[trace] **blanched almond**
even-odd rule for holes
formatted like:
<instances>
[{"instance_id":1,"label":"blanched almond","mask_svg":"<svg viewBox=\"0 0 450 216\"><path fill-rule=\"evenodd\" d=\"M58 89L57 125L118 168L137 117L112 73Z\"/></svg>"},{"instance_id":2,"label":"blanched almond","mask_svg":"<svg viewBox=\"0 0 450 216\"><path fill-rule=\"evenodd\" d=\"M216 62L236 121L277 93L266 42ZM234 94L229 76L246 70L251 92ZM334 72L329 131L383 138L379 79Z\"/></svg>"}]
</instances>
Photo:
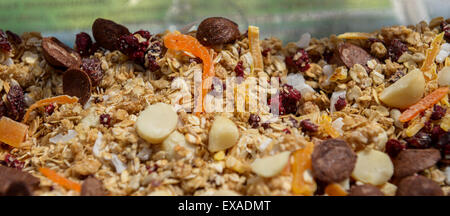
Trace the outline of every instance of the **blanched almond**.
<instances>
[{"instance_id":1,"label":"blanched almond","mask_svg":"<svg viewBox=\"0 0 450 216\"><path fill-rule=\"evenodd\" d=\"M380 95L380 100L389 106L399 108L406 108L414 104L419 101L422 97L424 93L425 87L425 80L423 74L419 69L415 69L407 74L391 85L385 89Z\"/></svg>"},{"instance_id":2,"label":"blanched almond","mask_svg":"<svg viewBox=\"0 0 450 216\"><path fill-rule=\"evenodd\" d=\"M257 174L264 177L271 177L275 176L281 172L289 161L290 152L286 151L275 155L256 159L251 165L252 171Z\"/></svg>"},{"instance_id":3,"label":"blanched almond","mask_svg":"<svg viewBox=\"0 0 450 216\"><path fill-rule=\"evenodd\" d=\"M233 146L236 144L239 136L239 132L237 127L234 122L225 117L217 116L214 121L209 132L208 148L210 152L215 152L219 151L224 150Z\"/></svg>"},{"instance_id":4,"label":"blanched almond","mask_svg":"<svg viewBox=\"0 0 450 216\"><path fill-rule=\"evenodd\" d=\"M357 153L357 159L355 167L352 174L352 177L362 182L367 183L374 185L380 185L385 183L392 177L394 170L393 164L391 160L388 155L382 152L375 150L364 150Z\"/></svg>"},{"instance_id":5,"label":"blanched almond","mask_svg":"<svg viewBox=\"0 0 450 216\"><path fill-rule=\"evenodd\" d=\"M148 106L145 110L141 112L136 122L136 129L139 136L148 142L156 144L161 143L176 127L178 120L178 116L176 112L172 108L170 105L162 103L159 103Z\"/></svg>"},{"instance_id":6,"label":"blanched almond","mask_svg":"<svg viewBox=\"0 0 450 216\"><path fill-rule=\"evenodd\" d=\"M176 148L181 147L193 153L195 150L194 146L191 145L186 142L185 136L177 131L173 131L163 142L162 145L162 149L166 152L169 159L172 159L176 157Z\"/></svg>"},{"instance_id":7,"label":"blanched almond","mask_svg":"<svg viewBox=\"0 0 450 216\"><path fill-rule=\"evenodd\" d=\"M450 86L450 66L446 66L448 67L444 67L440 72L439 70L438 77L438 82L439 86Z\"/></svg>"}]
</instances>

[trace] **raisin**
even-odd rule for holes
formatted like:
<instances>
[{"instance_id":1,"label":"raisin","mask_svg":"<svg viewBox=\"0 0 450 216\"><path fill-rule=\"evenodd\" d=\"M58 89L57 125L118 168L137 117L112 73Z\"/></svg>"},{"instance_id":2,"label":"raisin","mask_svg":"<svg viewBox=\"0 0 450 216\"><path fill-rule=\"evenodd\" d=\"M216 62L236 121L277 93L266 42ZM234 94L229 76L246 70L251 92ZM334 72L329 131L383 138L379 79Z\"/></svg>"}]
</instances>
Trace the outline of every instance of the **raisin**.
<instances>
[{"instance_id":1,"label":"raisin","mask_svg":"<svg viewBox=\"0 0 450 216\"><path fill-rule=\"evenodd\" d=\"M265 130L269 128L270 127L270 123L266 122L265 122L261 124L261 128L262 126Z\"/></svg>"},{"instance_id":2,"label":"raisin","mask_svg":"<svg viewBox=\"0 0 450 216\"><path fill-rule=\"evenodd\" d=\"M149 45L148 41L143 42L139 42L138 38L131 34L126 34L128 35L122 35L119 39L119 50L126 55L132 60L139 64L144 64L145 62L145 53Z\"/></svg>"},{"instance_id":3,"label":"raisin","mask_svg":"<svg viewBox=\"0 0 450 216\"><path fill-rule=\"evenodd\" d=\"M257 128L259 125L260 120L261 120L259 116L255 114L250 114L250 116L248 120L249 125L253 128Z\"/></svg>"},{"instance_id":4,"label":"raisin","mask_svg":"<svg viewBox=\"0 0 450 216\"><path fill-rule=\"evenodd\" d=\"M17 84L13 84L10 89L7 95L7 97L9 104L9 117L13 118L14 120L19 121L22 119L25 112L25 105L24 94L22 88Z\"/></svg>"},{"instance_id":5,"label":"raisin","mask_svg":"<svg viewBox=\"0 0 450 216\"><path fill-rule=\"evenodd\" d=\"M388 54L391 60L395 62L397 62L401 55L408 50L408 49L407 45L406 45L398 39L393 39L395 40L392 40L388 49Z\"/></svg>"},{"instance_id":6,"label":"raisin","mask_svg":"<svg viewBox=\"0 0 450 216\"><path fill-rule=\"evenodd\" d=\"M406 146L399 141L395 139L389 139L386 144L386 152L389 156L394 157L396 157L402 150L406 149Z\"/></svg>"},{"instance_id":7,"label":"raisin","mask_svg":"<svg viewBox=\"0 0 450 216\"><path fill-rule=\"evenodd\" d=\"M297 111L297 105L301 98L301 93L289 85L285 84L282 86L282 90L280 93L281 98L280 99L280 104L283 108L284 113L281 115L285 114L295 114ZM280 113L281 114L281 110Z\"/></svg>"},{"instance_id":8,"label":"raisin","mask_svg":"<svg viewBox=\"0 0 450 216\"><path fill-rule=\"evenodd\" d=\"M100 82L102 79L104 75L104 72L101 66L101 61L97 58L83 58L82 60L81 69L88 74L91 80L93 86L97 86Z\"/></svg>"},{"instance_id":9,"label":"raisin","mask_svg":"<svg viewBox=\"0 0 450 216\"><path fill-rule=\"evenodd\" d=\"M302 127L302 131L307 132L313 132L313 133L318 131L318 126L313 123L308 119L307 119L305 120L304 120L300 122L300 126Z\"/></svg>"}]
</instances>

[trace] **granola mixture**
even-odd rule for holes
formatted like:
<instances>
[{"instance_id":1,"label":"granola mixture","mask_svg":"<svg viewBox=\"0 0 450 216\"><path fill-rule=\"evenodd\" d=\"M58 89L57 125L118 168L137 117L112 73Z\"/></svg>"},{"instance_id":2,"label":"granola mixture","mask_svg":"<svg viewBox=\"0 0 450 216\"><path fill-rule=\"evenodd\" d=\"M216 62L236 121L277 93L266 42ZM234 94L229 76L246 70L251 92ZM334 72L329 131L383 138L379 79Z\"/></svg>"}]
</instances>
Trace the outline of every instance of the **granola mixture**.
<instances>
[{"instance_id":1,"label":"granola mixture","mask_svg":"<svg viewBox=\"0 0 450 216\"><path fill-rule=\"evenodd\" d=\"M412 26L392 26L370 33L350 33L318 39L306 34L297 42L284 43L276 38L259 39L258 28L251 26L242 34L235 23L225 18L215 17L203 21L195 31L153 34L144 30L132 33L125 27L112 21L98 18L93 25L93 39L86 33L77 34L74 49L68 47L55 38L43 38L40 33L32 32L19 36L9 31L0 31L0 142L0 194L7 195L296 195L450 195L450 110L448 90L450 78L450 20L441 17ZM279 80L279 86L266 88L268 95L255 111L209 112L198 102L177 104L187 91L190 97L197 91L193 83L182 82L193 78L197 71L205 78L214 76L224 83L227 77L244 78L233 87L226 84L216 85L200 95L214 104L230 90L234 97L244 97L244 107L249 106L249 102L263 97L249 90L245 95L232 91L248 84L249 77L259 77L258 86L266 87L268 83L259 80ZM185 107L201 109L196 111Z\"/></svg>"}]
</instances>

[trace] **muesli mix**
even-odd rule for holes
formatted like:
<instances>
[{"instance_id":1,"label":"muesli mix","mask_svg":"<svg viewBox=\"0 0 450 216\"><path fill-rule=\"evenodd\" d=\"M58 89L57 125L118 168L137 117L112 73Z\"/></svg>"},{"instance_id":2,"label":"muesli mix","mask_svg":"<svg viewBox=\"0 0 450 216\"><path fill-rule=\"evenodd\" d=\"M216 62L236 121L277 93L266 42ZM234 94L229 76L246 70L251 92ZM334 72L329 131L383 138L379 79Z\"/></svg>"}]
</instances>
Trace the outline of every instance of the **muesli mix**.
<instances>
[{"instance_id":1,"label":"muesli mix","mask_svg":"<svg viewBox=\"0 0 450 216\"><path fill-rule=\"evenodd\" d=\"M440 17L412 26L398 26L386 27L371 33L351 32L319 39L303 34L298 42L283 43L277 38L260 38L258 27L250 26L243 33L233 21L220 17L212 17L202 21L194 30L155 33L143 30L132 33L128 28L109 20L98 18L92 25L92 36L83 32L76 35L76 42L73 49L53 37L43 37L37 32L25 33L21 36L9 31L0 31L0 195L260 195L399 196L450 195L450 111L449 97L450 73L450 20Z\"/></svg>"}]
</instances>

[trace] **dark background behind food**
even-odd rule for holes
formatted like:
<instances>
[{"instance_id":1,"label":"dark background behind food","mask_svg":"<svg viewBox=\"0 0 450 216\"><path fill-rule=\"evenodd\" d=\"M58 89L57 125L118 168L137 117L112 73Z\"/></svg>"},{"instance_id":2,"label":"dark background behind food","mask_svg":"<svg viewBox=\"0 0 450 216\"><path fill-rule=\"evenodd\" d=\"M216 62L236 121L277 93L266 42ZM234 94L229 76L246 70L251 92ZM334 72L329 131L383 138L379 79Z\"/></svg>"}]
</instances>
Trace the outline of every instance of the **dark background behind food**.
<instances>
[{"instance_id":1,"label":"dark background behind food","mask_svg":"<svg viewBox=\"0 0 450 216\"><path fill-rule=\"evenodd\" d=\"M401 24L412 24L438 16L449 17L450 0L206 0L62 0L0 0L0 28L5 30L9 29L17 33L22 33L26 31L39 31L46 35L52 35L57 37L67 44L72 45L74 41L76 32L85 31L89 33L92 23L97 17L107 18L126 25L132 31L142 29L148 30L152 33L157 33L168 29L172 30L181 28L191 24L199 23L203 18L211 16L223 16L231 19L238 23L243 33L249 24L259 26L263 37L275 36L285 41L297 41L302 33L309 32L314 37L323 37L348 31L356 31L369 32L383 26Z\"/></svg>"}]
</instances>

